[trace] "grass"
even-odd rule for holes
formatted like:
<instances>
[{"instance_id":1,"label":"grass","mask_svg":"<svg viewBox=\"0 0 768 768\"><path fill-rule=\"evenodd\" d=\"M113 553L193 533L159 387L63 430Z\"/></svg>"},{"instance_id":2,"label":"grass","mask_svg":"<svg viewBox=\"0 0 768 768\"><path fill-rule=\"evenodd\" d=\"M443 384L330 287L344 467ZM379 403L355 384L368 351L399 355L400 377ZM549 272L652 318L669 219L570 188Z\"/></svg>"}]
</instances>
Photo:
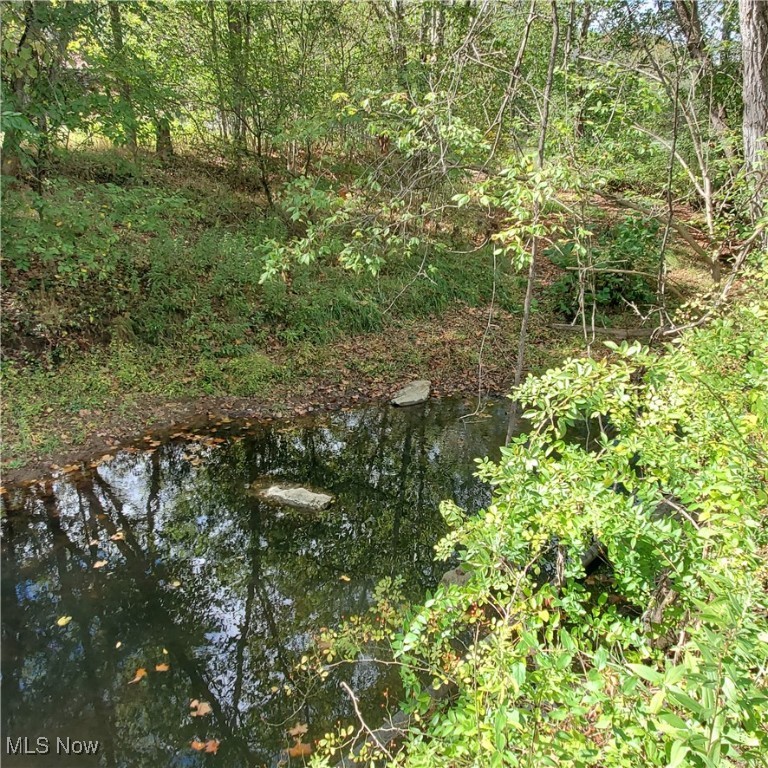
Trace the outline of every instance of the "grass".
<instances>
[{"instance_id":1,"label":"grass","mask_svg":"<svg viewBox=\"0 0 768 768\"><path fill-rule=\"evenodd\" d=\"M445 236L444 248L428 255L429 272L422 271L422 257L390 253L377 277L343 270L332 253L293 268L289 278L261 284L264 240L286 241L291 224L274 211L269 213L257 193L231 187L220 169L193 159L180 159L168 167L148 158L135 161L113 151L60 153L42 200L23 187L3 189L5 310L3 316L5 454L18 463L28 456L49 454L83 439L105 413L124 413L126 419L141 419L141 404L148 397L175 399L205 396L264 397L320 378L341 383L346 376L388 380L440 364L422 339L454 358L445 367L457 371L474 371L487 306L492 298L506 318L486 352L486 366L512 367L516 319L521 309L526 279L501 266L494 273L489 249L473 250ZM529 369L542 370L578 348L578 337L560 340L547 331L547 318L554 315L554 299L547 290L539 293L533 322L538 334L528 351ZM357 338L365 340L351 351L344 345ZM440 327L445 321L451 326L451 338ZM471 238L471 226L458 237ZM477 309L478 317L460 318Z\"/></svg>"}]
</instances>

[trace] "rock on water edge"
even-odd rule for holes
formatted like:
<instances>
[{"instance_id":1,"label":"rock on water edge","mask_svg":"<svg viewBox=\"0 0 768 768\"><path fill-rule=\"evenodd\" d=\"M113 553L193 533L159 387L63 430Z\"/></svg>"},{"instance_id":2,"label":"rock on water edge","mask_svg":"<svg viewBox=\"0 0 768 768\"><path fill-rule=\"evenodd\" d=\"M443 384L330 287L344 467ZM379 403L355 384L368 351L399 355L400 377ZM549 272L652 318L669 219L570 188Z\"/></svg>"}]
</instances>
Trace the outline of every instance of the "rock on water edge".
<instances>
[{"instance_id":1,"label":"rock on water edge","mask_svg":"<svg viewBox=\"0 0 768 768\"><path fill-rule=\"evenodd\" d=\"M260 492L260 495L267 500L281 503L294 508L314 510L322 510L328 507L333 500L333 496L323 493L319 493L300 487L285 487L273 485Z\"/></svg>"},{"instance_id":2,"label":"rock on water edge","mask_svg":"<svg viewBox=\"0 0 768 768\"><path fill-rule=\"evenodd\" d=\"M430 380L419 380L410 383L398 391L391 400L392 405L399 406L406 406L418 404L426 401L429 397L431 384Z\"/></svg>"}]
</instances>

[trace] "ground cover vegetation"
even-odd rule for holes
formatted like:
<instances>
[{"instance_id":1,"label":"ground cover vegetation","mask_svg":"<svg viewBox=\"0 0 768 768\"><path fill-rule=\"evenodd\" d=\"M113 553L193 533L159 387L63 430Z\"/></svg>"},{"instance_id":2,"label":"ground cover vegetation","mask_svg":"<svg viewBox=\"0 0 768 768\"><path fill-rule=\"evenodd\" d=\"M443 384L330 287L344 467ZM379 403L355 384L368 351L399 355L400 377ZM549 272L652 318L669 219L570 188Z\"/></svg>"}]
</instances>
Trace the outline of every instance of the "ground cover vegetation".
<instances>
[{"instance_id":1,"label":"ground cover vegetation","mask_svg":"<svg viewBox=\"0 0 768 768\"><path fill-rule=\"evenodd\" d=\"M323 390L383 393L406 374L430 373L450 388L484 392L514 387L535 428L525 440L511 441L501 463L479 466L498 494L486 514L468 520L448 503L444 516L455 530L438 549L443 556L459 553L472 577L468 584L430 597L393 644L406 679L411 728L403 751L386 758L409 765L764 765L766 616L764 557L766 402L763 142L768 129L768 5L753 1L674 0L657 4L614 0L296 2L18 2L2 6L3 348L5 466L15 466L85 439L110 411L135 426L176 398L198 395L285 400L298 391L318 405ZM579 557L596 538L604 549L610 589L593 589ZM586 419L598 438L588 449L563 442L564 429ZM456 690L438 706L425 690L449 678ZM467 625L484 631L458 653ZM621 342L640 337L660 348Z\"/></svg>"}]
</instances>

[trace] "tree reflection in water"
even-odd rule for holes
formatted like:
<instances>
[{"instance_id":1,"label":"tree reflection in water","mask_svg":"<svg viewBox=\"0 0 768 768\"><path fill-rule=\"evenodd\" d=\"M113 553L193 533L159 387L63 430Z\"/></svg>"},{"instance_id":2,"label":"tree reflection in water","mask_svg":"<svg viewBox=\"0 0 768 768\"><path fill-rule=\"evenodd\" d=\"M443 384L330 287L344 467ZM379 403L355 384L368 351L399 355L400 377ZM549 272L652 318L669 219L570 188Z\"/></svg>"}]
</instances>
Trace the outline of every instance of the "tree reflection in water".
<instances>
[{"instance_id":1,"label":"tree reflection in water","mask_svg":"<svg viewBox=\"0 0 768 768\"><path fill-rule=\"evenodd\" d=\"M123 452L77 481L54 480L47 493L12 490L5 510L2 569L2 718L5 737L56 737L100 740L98 758L78 758L77 765L164 767L201 765L207 758L190 750L193 738L220 738L219 767L268 765L290 742L285 730L298 720L309 725L309 740L354 716L338 685L346 679L359 698L363 712L375 725L383 718L384 688L398 685L396 670L367 661L340 668L305 699L284 693L295 666L320 628L336 626L344 616L368 610L376 583L385 576L403 576L407 594L416 600L438 582L446 565L432 563L433 546L444 530L437 505L449 497L468 510L480 509L489 499L488 490L473 477L474 457L497 453L506 431L505 405L493 404L483 418L459 419L472 408L459 401L442 401L409 409L365 408L298 425L268 425L246 432L235 426L221 446L172 440L150 452ZM266 476L332 491L338 501L323 513L304 513L267 506L246 488ZM3 764L25 766L67 765L60 755L4 756ZM211 703L209 717L191 718L189 704L194 697ZM146 679L128 685L139 667L148 670ZM156 663L170 663L169 672L155 672ZM56 625L61 616L73 617L66 627Z\"/></svg>"}]
</instances>

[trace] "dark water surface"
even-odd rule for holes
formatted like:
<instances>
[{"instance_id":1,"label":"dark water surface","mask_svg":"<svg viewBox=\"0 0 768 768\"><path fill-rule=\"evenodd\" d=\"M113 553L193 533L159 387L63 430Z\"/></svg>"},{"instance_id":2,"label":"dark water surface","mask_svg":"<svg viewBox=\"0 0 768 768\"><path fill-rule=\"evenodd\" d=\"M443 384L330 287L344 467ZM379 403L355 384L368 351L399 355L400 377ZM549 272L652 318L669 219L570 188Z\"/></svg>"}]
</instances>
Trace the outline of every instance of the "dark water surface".
<instances>
[{"instance_id":1,"label":"dark water surface","mask_svg":"<svg viewBox=\"0 0 768 768\"><path fill-rule=\"evenodd\" d=\"M448 497L473 511L488 503L489 490L472 476L475 456L497 456L506 431L506 403L490 404L482 417L459 418L474 410L474 402L435 401L407 409L369 407L295 424L257 425L221 424L195 439L176 437L148 451L123 452L85 474L54 479L50 492L12 490L4 511L2 555L2 743L0 762L4 766L128 766L140 768L210 765L224 767L276 765L276 755L293 743L286 730L298 722L309 725L304 741L312 742L339 723L355 723L354 710L338 684L344 679L356 693L366 718L376 728L389 706L385 691L397 686L397 672L368 660L337 669L305 697L284 690L296 683L294 669L321 627L336 627L344 616L368 610L375 585L385 577L403 576L406 593L416 601L439 581L447 565L433 562L433 546L444 531L437 503ZM247 486L266 477L306 485L334 493L337 503L319 514L265 505ZM216 756L194 752L191 741L220 740ZM98 740L98 756L75 755L76 741ZM190 717L190 700L208 701L213 712L205 717ZM147 676L130 685L139 668L147 669ZM168 672L155 671L156 664L169 664ZM72 616L66 627L56 621Z\"/></svg>"}]
</instances>

